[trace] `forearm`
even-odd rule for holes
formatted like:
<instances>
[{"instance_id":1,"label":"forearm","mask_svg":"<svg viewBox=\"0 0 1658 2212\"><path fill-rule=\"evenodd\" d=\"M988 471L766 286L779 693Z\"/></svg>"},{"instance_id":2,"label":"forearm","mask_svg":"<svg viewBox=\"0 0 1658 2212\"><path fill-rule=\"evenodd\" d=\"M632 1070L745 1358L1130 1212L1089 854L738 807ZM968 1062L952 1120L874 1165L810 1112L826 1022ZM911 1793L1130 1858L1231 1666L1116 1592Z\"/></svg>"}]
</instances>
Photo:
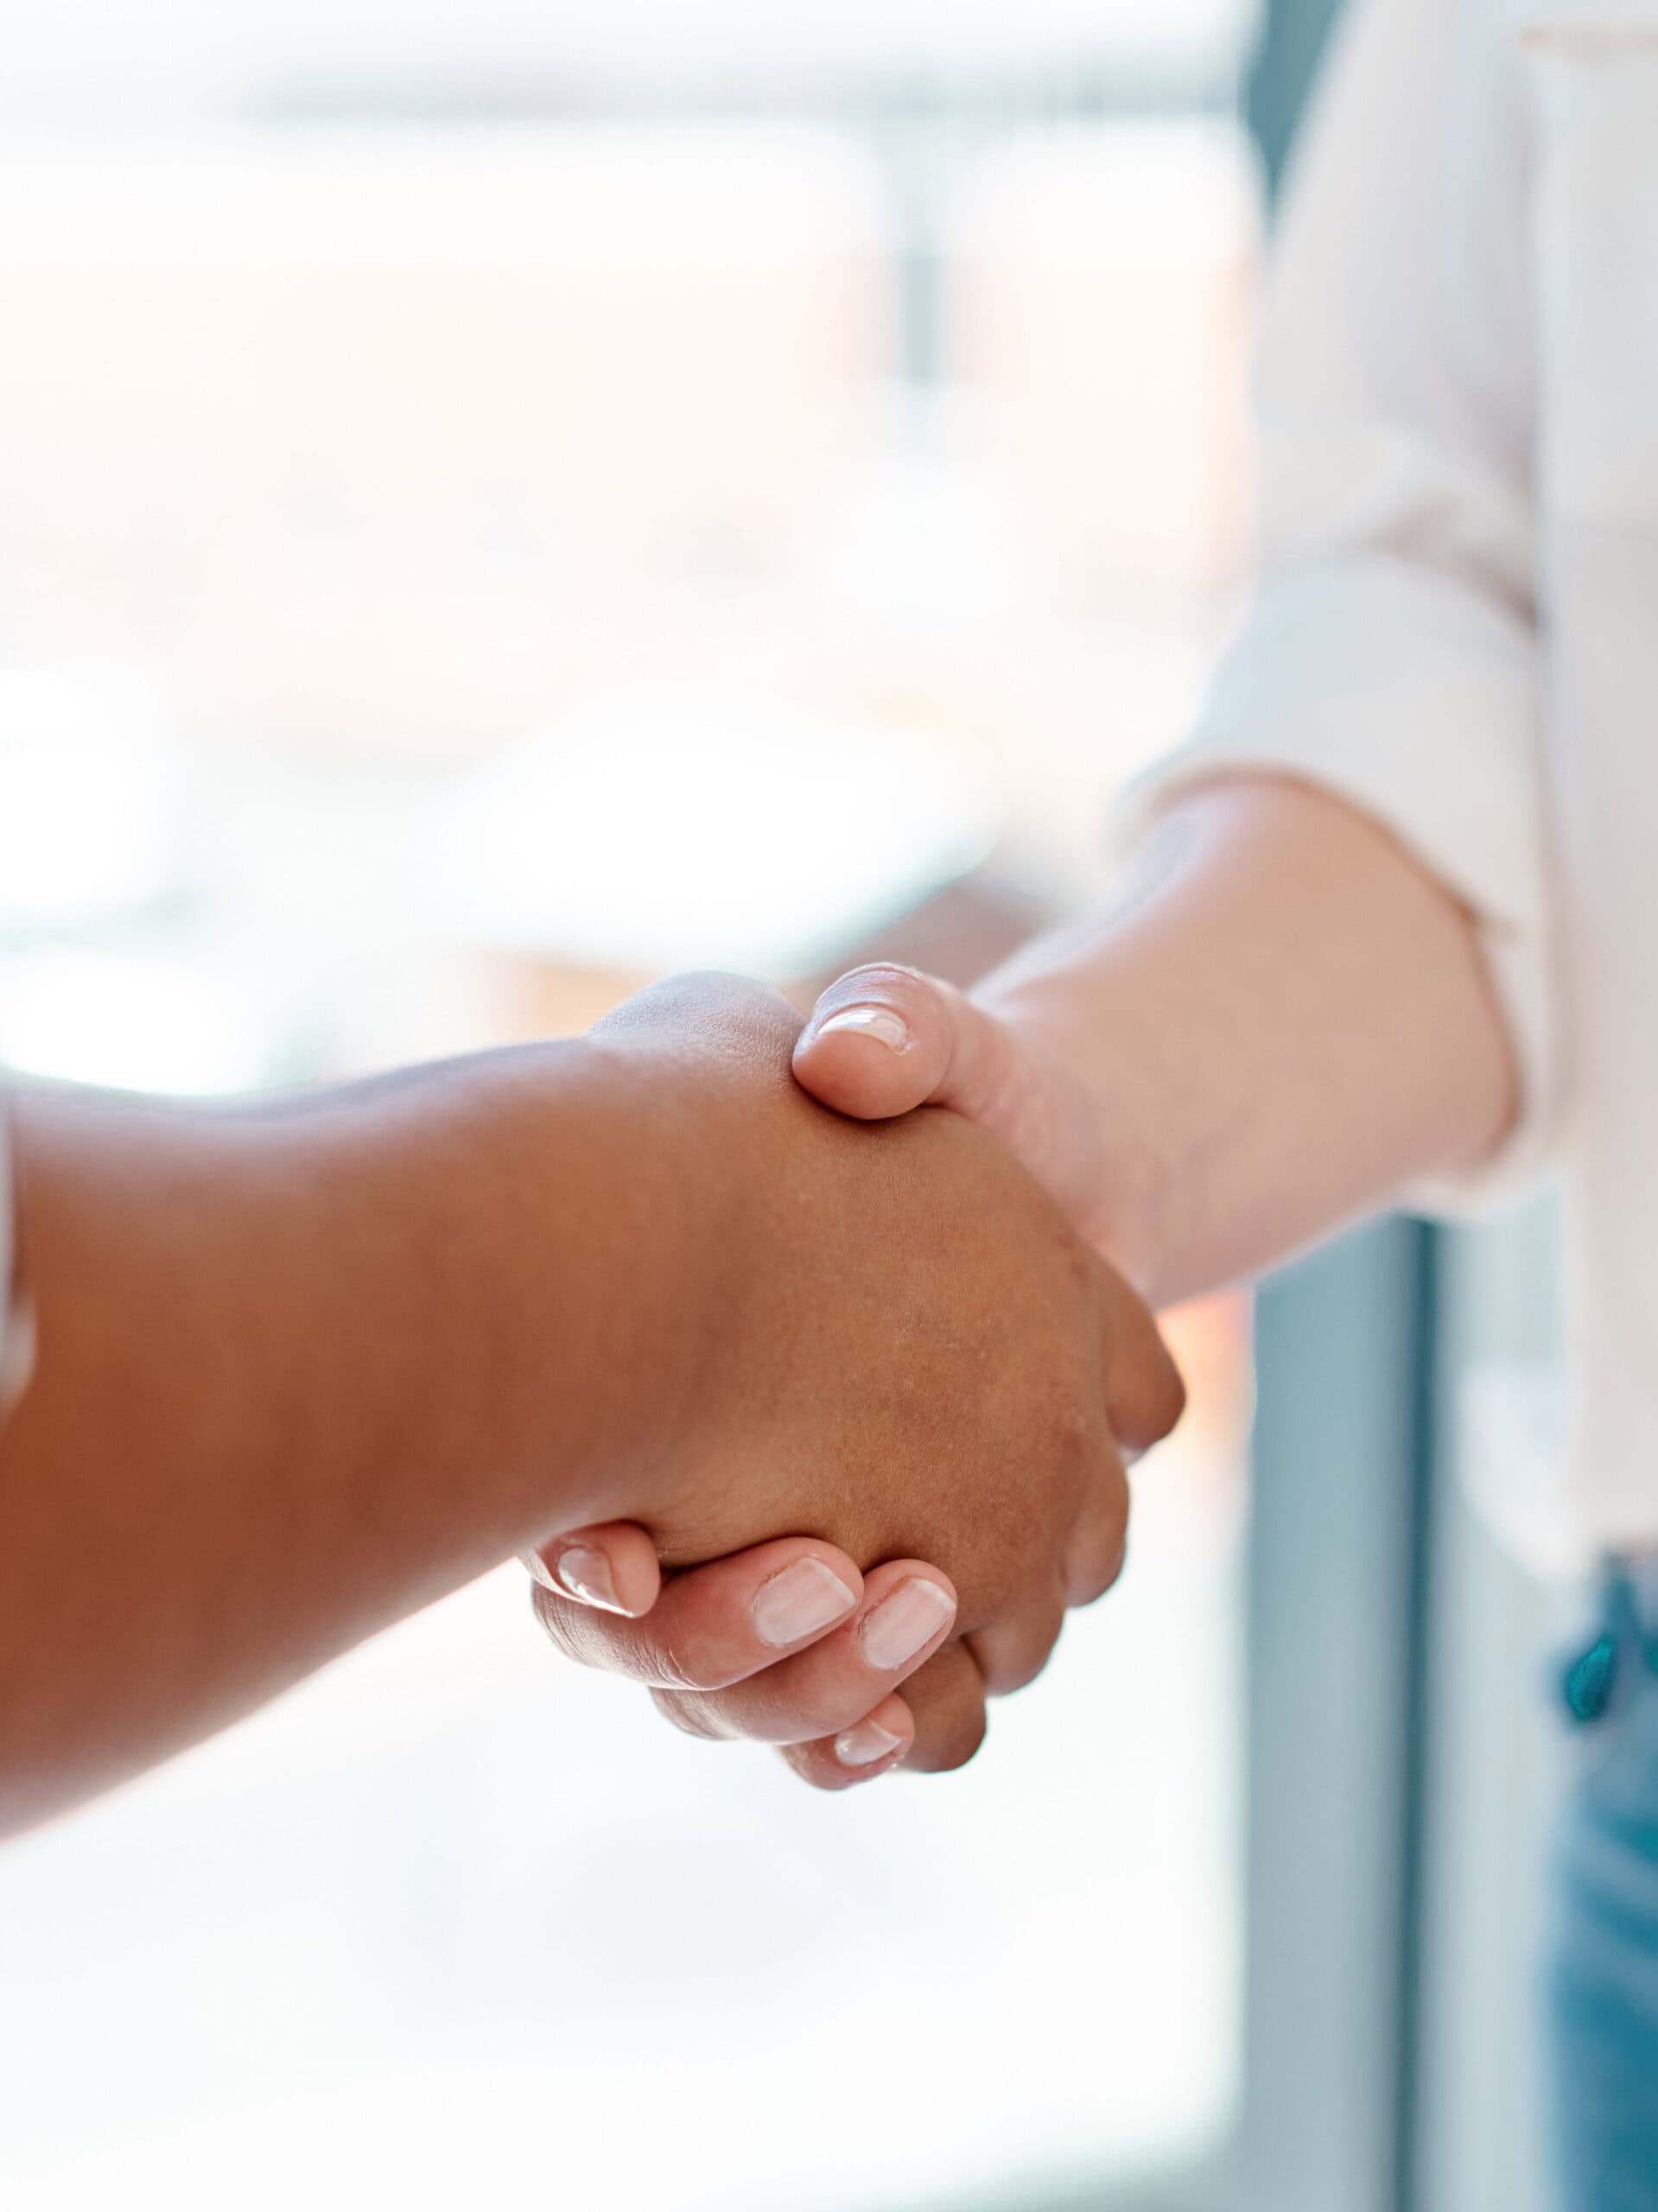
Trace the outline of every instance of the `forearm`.
<instances>
[{"instance_id":1,"label":"forearm","mask_svg":"<svg viewBox=\"0 0 1658 2212\"><path fill-rule=\"evenodd\" d=\"M650 1155L585 1046L537 1056L533 1099L514 1103L511 1055L483 1086L443 1068L258 1113L207 1113L40 1091L15 1106L21 1221L40 1329L35 1380L0 1440L0 1827L16 1825L219 1725L372 1631L560 1527L606 1517L625 1497L645 1377L671 1396L683 1328L666 1301L688 1269L695 1224L665 1218L638 1166ZM635 1263L648 1234L652 1266Z\"/></svg>"},{"instance_id":2,"label":"forearm","mask_svg":"<svg viewBox=\"0 0 1658 2212\"><path fill-rule=\"evenodd\" d=\"M1159 1305L1253 1274L1394 1194L1415 1177L1475 1162L1497 1144L1517 1109L1515 1067L1471 917L1382 830L1335 799L1264 777L1213 785L1182 802L1156 830L1121 899L1103 915L1039 943L973 994L1079 1080L1092 1112L1093 1191L1083 1195L1094 1235Z\"/></svg>"}]
</instances>

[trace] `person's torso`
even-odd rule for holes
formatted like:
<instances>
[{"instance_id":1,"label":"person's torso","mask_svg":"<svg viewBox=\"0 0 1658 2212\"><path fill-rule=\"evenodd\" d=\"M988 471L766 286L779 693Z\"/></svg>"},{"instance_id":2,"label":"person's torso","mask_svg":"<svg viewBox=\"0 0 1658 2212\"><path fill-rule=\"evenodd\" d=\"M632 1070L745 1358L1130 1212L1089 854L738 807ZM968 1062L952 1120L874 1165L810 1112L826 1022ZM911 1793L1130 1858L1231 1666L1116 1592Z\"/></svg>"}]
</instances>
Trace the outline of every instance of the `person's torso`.
<instances>
[{"instance_id":1,"label":"person's torso","mask_svg":"<svg viewBox=\"0 0 1658 2212\"><path fill-rule=\"evenodd\" d=\"M1536 409L1534 483L1545 693L1544 736L1561 887L1560 940L1572 1103L1566 1154L1574 1335L1582 1354L1574 1399L1574 1481L1594 1537L1658 1539L1658 0L1522 0L1519 21L1534 129L1528 227L1534 290Z\"/></svg>"}]
</instances>

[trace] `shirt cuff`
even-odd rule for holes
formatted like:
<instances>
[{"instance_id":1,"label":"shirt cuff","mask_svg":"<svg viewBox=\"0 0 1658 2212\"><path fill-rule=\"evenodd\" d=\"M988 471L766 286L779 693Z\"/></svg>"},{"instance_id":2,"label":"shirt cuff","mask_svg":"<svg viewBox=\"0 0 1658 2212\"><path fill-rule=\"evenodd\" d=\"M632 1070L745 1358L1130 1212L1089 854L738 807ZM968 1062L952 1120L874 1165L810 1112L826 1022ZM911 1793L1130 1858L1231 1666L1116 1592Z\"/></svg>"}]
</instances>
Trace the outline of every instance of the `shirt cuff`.
<instances>
[{"instance_id":1,"label":"shirt cuff","mask_svg":"<svg viewBox=\"0 0 1658 2212\"><path fill-rule=\"evenodd\" d=\"M1380 823L1471 912L1517 1058L1521 1102L1514 1128L1495 1154L1470 1169L1426 1179L1401 1195L1407 1206L1432 1214L1480 1215L1526 1196L1547 1171L1564 1112L1534 644L1528 623L1488 594L1404 563L1376 556L1321 565L1274 582L1220 673L1190 741L1130 785L1114 815L1114 840L1125 849L1174 800L1221 773L1286 775L1331 793Z\"/></svg>"}]
</instances>

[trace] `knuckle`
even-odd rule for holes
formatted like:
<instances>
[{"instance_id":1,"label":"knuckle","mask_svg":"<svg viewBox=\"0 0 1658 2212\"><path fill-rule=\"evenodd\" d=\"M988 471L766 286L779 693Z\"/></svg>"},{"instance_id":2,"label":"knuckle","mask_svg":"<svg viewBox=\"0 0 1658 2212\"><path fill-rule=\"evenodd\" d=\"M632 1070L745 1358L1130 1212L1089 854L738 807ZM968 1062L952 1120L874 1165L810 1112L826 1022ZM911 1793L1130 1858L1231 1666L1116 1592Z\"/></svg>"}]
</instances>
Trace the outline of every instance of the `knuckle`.
<instances>
[{"instance_id":1,"label":"knuckle","mask_svg":"<svg viewBox=\"0 0 1658 2212\"><path fill-rule=\"evenodd\" d=\"M705 1662L699 1664L696 1655L670 1644L663 1644L655 1651L652 1673L660 1688L671 1693L708 1694L728 1687L729 1677L725 1671Z\"/></svg>"},{"instance_id":2,"label":"knuckle","mask_svg":"<svg viewBox=\"0 0 1658 2212\"><path fill-rule=\"evenodd\" d=\"M1047 1667L1064 1633L1064 1611L1063 1606L1045 1622L1027 1656L1027 1661L1019 1678L1011 1687L1015 1689L1021 1689L1035 1681Z\"/></svg>"},{"instance_id":3,"label":"knuckle","mask_svg":"<svg viewBox=\"0 0 1658 2212\"><path fill-rule=\"evenodd\" d=\"M785 1707L779 1703L776 1716L778 1724L797 1737L827 1738L860 1719L869 1706L871 1693L867 1682L816 1685L806 1691L791 1693Z\"/></svg>"},{"instance_id":4,"label":"knuckle","mask_svg":"<svg viewBox=\"0 0 1658 2212\"><path fill-rule=\"evenodd\" d=\"M1187 1407L1189 1395L1185 1376L1172 1357L1167 1357L1157 1414L1159 1440L1171 1433L1184 1416Z\"/></svg>"},{"instance_id":5,"label":"knuckle","mask_svg":"<svg viewBox=\"0 0 1658 2212\"><path fill-rule=\"evenodd\" d=\"M1073 1560L1067 1580L1066 1599L1070 1607L1094 1604L1113 1589L1123 1573L1128 1555L1128 1521L1126 1510L1118 1510L1103 1522Z\"/></svg>"},{"instance_id":6,"label":"knuckle","mask_svg":"<svg viewBox=\"0 0 1658 2212\"><path fill-rule=\"evenodd\" d=\"M830 1738L862 1718L871 1707L872 1693L869 1678L859 1662L837 1663L818 1666L782 1667L773 1677L763 1675L753 1679L744 1690L747 1732L779 1743L806 1745Z\"/></svg>"},{"instance_id":7,"label":"knuckle","mask_svg":"<svg viewBox=\"0 0 1658 2212\"><path fill-rule=\"evenodd\" d=\"M1030 1685L1045 1669L1064 1629L1064 1608L1062 1601L1008 1629L975 1640L974 1649L988 1696L1007 1696Z\"/></svg>"},{"instance_id":8,"label":"knuckle","mask_svg":"<svg viewBox=\"0 0 1658 2212\"><path fill-rule=\"evenodd\" d=\"M1127 1565L1128 1545L1128 1522L1125 1514L1118 1519L1108 1551L1102 1562L1101 1594L1105 1595L1120 1580Z\"/></svg>"},{"instance_id":9,"label":"knuckle","mask_svg":"<svg viewBox=\"0 0 1658 2212\"><path fill-rule=\"evenodd\" d=\"M692 1693L724 1688L728 1679L713 1669L704 1669L668 1640L647 1640L637 1624L560 1597L540 1584L531 1583L531 1611L543 1629L564 1657L591 1669L616 1674L670 1690Z\"/></svg>"},{"instance_id":10,"label":"knuckle","mask_svg":"<svg viewBox=\"0 0 1658 2212\"><path fill-rule=\"evenodd\" d=\"M958 1770L970 1762L981 1749L987 1735L988 1719L981 1705L975 1709L953 1717L940 1727L929 1747L928 1767L931 1771L948 1772Z\"/></svg>"},{"instance_id":11,"label":"knuckle","mask_svg":"<svg viewBox=\"0 0 1658 2212\"><path fill-rule=\"evenodd\" d=\"M783 1747L781 1753L784 1762L797 1777L810 1787L823 1792L836 1792L845 1786L847 1777L834 1758L833 1752L827 1745L814 1743Z\"/></svg>"},{"instance_id":12,"label":"knuckle","mask_svg":"<svg viewBox=\"0 0 1658 2212\"><path fill-rule=\"evenodd\" d=\"M1128 1390L1124 1408L1113 1423L1136 1452L1145 1452L1168 1437L1184 1416L1187 1403L1187 1389L1183 1376L1159 1342L1148 1372L1141 1371Z\"/></svg>"},{"instance_id":13,"label":"knuckle","mask_svg":"<svg viewBox=\"0 0 1658 2212\"><path fill-rule=\"evenodd\" d=\"M1101 1446L1101 1425L1097 1404L1097 1382L1071 1370L1057 1378L1051 1393L1049 1417L1044 1430L1051 1467L1070 1484L1084 1481L1097 1464Z\"/></svg>"},{"instance_id":14,"label":"knuckle","mask_svg":"<svg viewBox=\"0 0 1658 2212\"><path fill-rule=\"evenodd\" d=\"M1127 1522L1119 1529L1109 1548L1102 1554L1095 1578L1094 1599L1102 1598L1113 1589L1120 1580L1126 1566L1128 1551Z\"/></svg>"},{"instance_id":15,"label":"knuckle","mask_svg":"<svg viewBox=\"0 0 1658 2212\"><path fill-rule=\"evenodd\" d=\"M713 1708L694 1695L672 1689L657 1688L651 1690L651 1700L659 1713L680 1732L702 1741L718 1740L722 1732L717 1726Z\"/></svg>"},{"instance_id":16,"label":"knuckle","mask_svg":"<svg viewBox=\"0 0 1658 2212\"><path fill-rule=\"evenodd\" d=\"M584 1656L578 1648L571 1632L570 1607L538 1582L530 1581L530 1587L531 1612L541 1628L562 1655L585 1663Z\"/></svg>"},{"instance_id":17,"label":"knuckle","mask_svg":"<svg viewBox=\"0 0 1658 2212\"><path fill-rule=\"evenodd\" d=\"M1126 1563L1129 1529L1129 1516L1126 1494L1121 1492L1113 1500L1112 1509L1102 1524L1099 1550L1102 1589L1111 1588L1120 1577Z\"/></svg>"},{"instance_id":18,"label":"knuckle","mask_svg":"<svg viewBox=\"0 0 1658 2212\"><path fill-rule=\"evenodd\" d=\"M939 1675L931 1695L924 1694L918 1700L906 1693L916 1717L916 1735L913 1748L905 1764L926 1772L954 1771L969 1762L983 1743L987 1727L984 1687L975 1656L967 1646L952 1647L950 1662Z\"/></svg>"},{"instance_id":19,"label":"knuckle","mask_svg":"<svg viewBox=\"0 0 1658 2212\"><path fill-rule=\"evenodd\" d=\"M1028 1647L992 1642L976 1647L988 1696L1005 1696L1025 1686L1040 1669L1042 1658L1033 1656Z\"/></svg>"}]
</instances>

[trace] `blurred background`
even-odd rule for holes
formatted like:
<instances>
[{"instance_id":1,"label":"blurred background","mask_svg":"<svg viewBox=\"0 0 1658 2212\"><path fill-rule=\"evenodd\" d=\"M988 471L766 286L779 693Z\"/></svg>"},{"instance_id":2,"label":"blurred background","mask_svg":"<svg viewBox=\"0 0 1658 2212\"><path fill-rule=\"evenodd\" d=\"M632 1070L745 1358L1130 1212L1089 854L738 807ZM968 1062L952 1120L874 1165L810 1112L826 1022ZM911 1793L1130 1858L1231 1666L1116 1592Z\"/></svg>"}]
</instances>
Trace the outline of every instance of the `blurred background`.
<instances>
[{"instance_id":1,"label":"blurred background","mask_svg":"<svg viewBox=\"0 0 1658 2212\"><path fill-rule=\"evenodd\" d=\"M27 1072L210 1096L584 1027L645 979L689 965L740 967L795 990L877 951L968 980L1102 887L1111 792L1183 729L1248 582L1248 353L1273 185L1330 10L1300 0L12 0L0 68L0 1060ZM1441 1484L1468 1386L1486 1410L1553 1349L1519 1283L1547 1274L1546 1220L1494 1258L1395 1223L1297 1273L1261 1309L1261 1421L1250 1453L1251 1314L1225 1300L1173 1317L1194 1413L1139 1478L1134 1569L959 1778L816 1801L762 1755L684 1744L633 1693L562 1669L538 1643L518 1572L492 1577L345 1662L238 1732L9 1852L0 1865L0 2196L23 2212L137 2207L600 2202L619 2212L1050 2212L1084 2206L1299 2212L1526 2204L1509 2110L1527 2063L1511 2019L1524 1936L1468 1855L1483 1819L1545 1802L1549 1752L1523 1717L1539 1606Z\"/></svg>"}]
</instances>

